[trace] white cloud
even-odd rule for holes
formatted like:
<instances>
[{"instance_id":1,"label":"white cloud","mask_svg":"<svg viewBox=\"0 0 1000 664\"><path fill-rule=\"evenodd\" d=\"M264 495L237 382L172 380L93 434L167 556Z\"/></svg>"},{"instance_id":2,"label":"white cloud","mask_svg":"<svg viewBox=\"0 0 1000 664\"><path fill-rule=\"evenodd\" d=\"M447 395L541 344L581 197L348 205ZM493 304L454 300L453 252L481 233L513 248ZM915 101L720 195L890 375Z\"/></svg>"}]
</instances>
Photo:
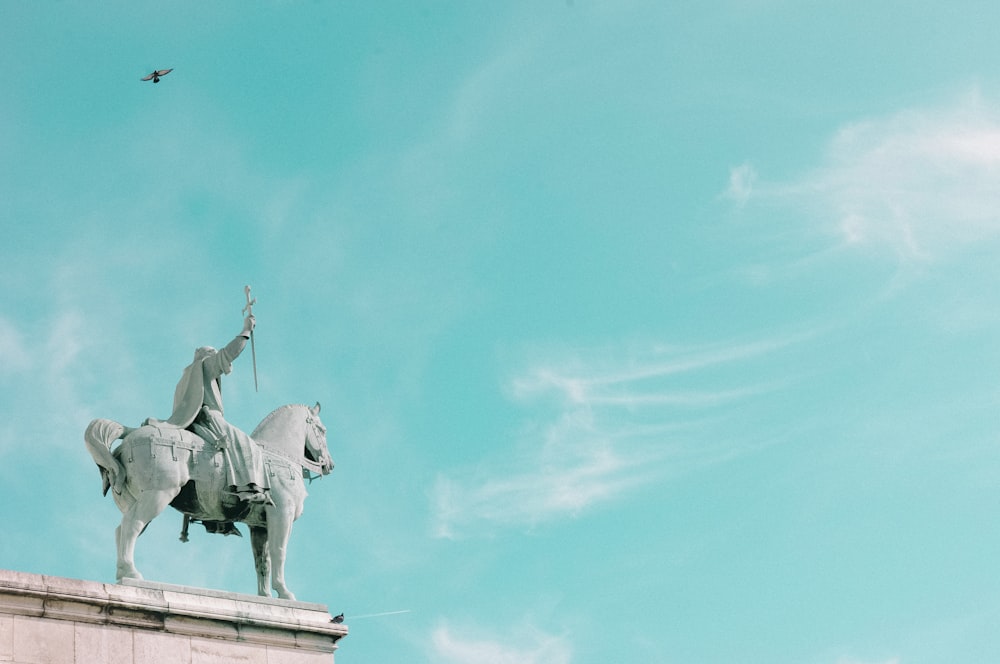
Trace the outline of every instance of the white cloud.
<instances>
[{"instance_id":1,"label":"white cloud","mask_svg":"<svg viewBox=\"0 0 1000 664\"><path fill-rule=\"evenodd\" d=\"M756 172L749 163L745 163L730 170L729 185L726 192L726 196L730 198L740 205L744 205L750 198L752 194L755 181L757 177Z\"/></svg>"},{"instance_id":2,"label":"white cloud","mask_svg":"<svg viewBox=\"0 0 1000 664\"><path fill-rule=\"evenodd\" d=\"M563 516L575 516L591 505L609 500L630 489L654 480L663 471L658 467L654 470L648 466L660 459L654 450L639 451L621 450L596 429L585 413L572 412L565 415L542 434L544 441L537 452L520 454L514 459L483 472L473 472L473 477L459 480L440 475L434 487L435 535L449 537L489 524L496 525L534 524Z\"/></svg>"},{"instance_id":3,"label":"white cloud","mask_svg":"<svg viewBox=\"0 0 1000 664\"><path fill-rule=\"evenodd\" d=\"M0 375L17 373L27 370L31 365L31 358L26 347L23 335L15 325L6 319L0 318Z\"/></svg>"},{"instance_id":4,"label":"white cloud","mask_svg":"<svg viewBox=\"0 0 1000 664\"><path fill-rule=\"evenodd\" d=\"M508 638L501 638L459 631L448 625L442 625L433 631L431 641L431 661L442 661L457 664L568 664L572 658L571 648L565 637L550 635L533 628L521 628Z\"/></svg>"},{"instance_id":5,"label":"white cloud","mask_svg":"<svg viewBox=\"0 0 1000 664\"><path fill-rule=\"evenodd\" d=\"M598 357L541 363L511 381L509 394L527 406L540 408L540 418L527 421L519 442L501 458L484 460L478 467L439 475L432 492L435 534L444 538L486 531L498 526L532 526L556 519L576 517L588 508L614 500L642 486L696 468L726 461L757 447L746 435L721 434L716 428L729 415L729 407L780 386L780 382L739 385L739 374L728 373L793 342L789 340L689 348L652 348L615 361L598 352Z\"/></svg>"},{"instance_id":6,"label":"white cloud","mask_svg":"<svg viewBox=\"0 0 1000 664\"><path fill-rule=\"evenodd\" d=\"M888 116L856 122L840 129L830 140L823 163L802 178L789 182L755 183L749 167L742 166L732 172L727 194L741 204L752 199L804 209L846 246L887 249L904 260L932 260L967 245L1000 237L1000 113L975 92L945 106L904 110Z\"/></svg>"},{"instance_id":7,"label":"white cloud","mask_svg":"<svg viewBox=\"0 0 1000 664\"><path fill-rule=\"evenodd\" d=\"M635 406L646 404L714 405L726 400L746 395L752 390L727 388L708 390L679 389L672 384L662 385L658 381L672 378L679 374L699 371L768 353L794 342L794 337L738 344L709 345L692 348L683 348L667 346L651 348L638 357L614 364L583 366L554 367L542 364L511 382L512 394L519 399L536 397L545 392L554 392L570 403L594 406L602 403Z\"/></svg>"}]
</instances>

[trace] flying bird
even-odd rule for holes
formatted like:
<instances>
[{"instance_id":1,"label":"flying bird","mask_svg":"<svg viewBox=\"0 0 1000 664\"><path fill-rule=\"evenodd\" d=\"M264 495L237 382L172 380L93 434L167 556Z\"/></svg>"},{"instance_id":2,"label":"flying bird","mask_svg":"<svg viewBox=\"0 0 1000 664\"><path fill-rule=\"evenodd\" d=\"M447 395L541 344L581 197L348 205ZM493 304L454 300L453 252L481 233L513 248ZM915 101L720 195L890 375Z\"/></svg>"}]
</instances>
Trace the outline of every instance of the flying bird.
<instances>
[{"instance_id":1,"label":"flying bird","mask_svg":"<svg viewBox=\"0 0 1000 664\"><path fill-rule=\"evenodd\" d=\"M332 618L331 622L338 624L343 623L344 619L344 614L342 613Z\"/></svg>"},{"instance_id":2,"label":"flying bird","mask_svg":"<svg viewBox=\"0 0 1000 664\"><path fill-rule=\"evenodd\" d=\"M147 81L151 80L155 83L159 83L160 77L164 76L172 71L172 67L171 69L167 69L155 70L151 73L140 80Z\"/></svg>"}]
</instances>

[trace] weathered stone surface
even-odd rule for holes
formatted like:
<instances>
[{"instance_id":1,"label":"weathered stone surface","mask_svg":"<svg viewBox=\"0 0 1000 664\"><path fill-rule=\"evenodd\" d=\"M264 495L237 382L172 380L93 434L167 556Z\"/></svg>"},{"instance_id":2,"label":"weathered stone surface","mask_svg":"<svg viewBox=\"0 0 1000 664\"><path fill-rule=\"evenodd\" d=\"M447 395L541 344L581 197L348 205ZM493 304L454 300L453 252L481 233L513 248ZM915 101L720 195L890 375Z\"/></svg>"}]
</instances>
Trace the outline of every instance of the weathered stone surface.
<instances>
[{"instance_id":1,"label":"weathered stone surface","mask_svg":"<svg viewBox=\"0 0 1000 664\"><path fill-rule=\"evenodd\" d=\"M236 644L194 637L191 641L191 664L268 664L268 654L266 646L255 644Z\"/></svg>"},{"instance_id":2,"label":"weathered stone surface","mask_svg":"<svg viewBox=\"0 0 1000 664\"><path fill-rule=\"evenodd\" d=\"M0 613L0 662L13 660L13 615Z\"/></svg>"},{"instance_id":3,"label":"weathered stone surface","mask_svg":"<svg viewBox=\"0 0 1000 664\"><path fill-rule=\"evenodd\" d=\"M82 662L87 661L108 664L132 664L134 651L132 630L127 628L77 622L75 626L75 652L76 660Z\"/></svg>"},{"instance_id":4,"label":"weathered stone surface","mask_svg":"<svg viewBox=\"0 0 1000 664\"><path fill-rule=\"evenodd\" d=\"M123 586L0 570L0 661L21 664L89 664L95 662L125 664L333 664L337 642L348 633L346 625L333 623L325 605L130 580Z\"/></svg>"},{"instance_id":5,"label":"weathered stone surface","mask_svg":"<svg viewBox=\"0 0 1000 664\"><path fill-rule=\"evenodd\" d=\"M13 616L13 647L14 661L20 664L74 664L75 638L74 623L44 618Z\"/></svg>"},{"instance_id":6,"label":"weathered stone surface","mask_svg":"<svg viewBox=\"0 0 1000 664\"><path fill-rule=\"evenodd\" d=\"M158 664L191 664L191 655L190 638L162 632L149 632L138 630L134 631L134 663L139 664L147 662Z\"/></svg>"},{"instance_id":7,"label":"weathered stone surface","mask_svg":"<svg viewBox=\"0 0 1000 664\"><path fill-rule=\"evenodd\" d=\"M287 657L280 660L280 664L328 664L329 660L324 658L320 653L301 650L293 650L284 652L283 657ZM269 659L267 664L275 664L276 660ZM329 658L330 654L324 657ZM273 651L269 650L269 654Z\"/></svg>"}]
</instances>

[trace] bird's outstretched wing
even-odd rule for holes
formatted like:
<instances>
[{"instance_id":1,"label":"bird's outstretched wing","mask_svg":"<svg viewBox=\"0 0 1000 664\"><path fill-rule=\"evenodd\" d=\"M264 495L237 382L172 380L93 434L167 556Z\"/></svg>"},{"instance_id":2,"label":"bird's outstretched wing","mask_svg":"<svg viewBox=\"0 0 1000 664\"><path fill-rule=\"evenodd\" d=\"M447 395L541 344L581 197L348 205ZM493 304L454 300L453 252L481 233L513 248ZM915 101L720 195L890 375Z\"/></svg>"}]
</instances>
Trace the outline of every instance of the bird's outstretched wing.
<instances>
[{"instance_id":1,"label":"bird's outstretched wing","mask_svg":"<svg viewBox=\"0 0 1000 664\"><path fill-rule=\"evenodd\" d=\"M159 77L163 76L171 72L174 69L171 68L167 69L155 70L140 80L145 81L154 80L154 82L158 81Z\"/></svg>"}]
</instances>

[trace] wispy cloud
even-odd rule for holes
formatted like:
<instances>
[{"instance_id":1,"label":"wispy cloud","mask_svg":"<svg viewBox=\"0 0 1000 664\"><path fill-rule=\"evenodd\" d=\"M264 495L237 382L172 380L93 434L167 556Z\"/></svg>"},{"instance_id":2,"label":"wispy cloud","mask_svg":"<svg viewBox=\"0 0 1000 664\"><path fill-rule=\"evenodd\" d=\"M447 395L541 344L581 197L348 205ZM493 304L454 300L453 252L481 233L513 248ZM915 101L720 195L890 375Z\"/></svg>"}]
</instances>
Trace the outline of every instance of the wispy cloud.
<instances>
[{"instance_id":1,"label":"wispy cloud","mask_svg":"<svg viewBox=\"0 0 1000 664\"><path fill-rule=\"evenodd\" d=\"M550 635L534 628L519 628L512 637L501 638L467 630L461 630L444 623L433 631L430 645L432 661L442 661L455 664L567 664L572 661L572 653L568 640L564 637Z\"/></svg>"},{"instance_id":2,"label":"wispy cloud","mask_svg":"<svg viewBox=\"0 0 1000 664\"><path fill-rule=\"evenodd\" d=\"M637 451L616 449L615 443L599 431L586 415L569 412L540 435L544 438L538 453L520 453L511 465L498 462L496 469L473 471L474 479L457 479L443 475L438 477L434 489L435 535L447 537L456 536L485 526L533 524L564 515L575 515L592 504L608 500L627 490L655 479L661 473L651 471L647 466L660 458L653 450Z\"/></svg>"},{"instance_id":3,"label":"wispy cloud","mask_svg":"<svg viewBox=\"0 0 1000 664\"><path fill-rule=\"evenodd\" d=\"M499 526L532 526L558 518L573 517L596 505L609 502L635 489L670 476L731 459L756 448L760 443L746 436L723 432L735 405L780 388L781 381L761 379L749 383L739 369L794 342L793 337L781 340L698 347L653 347L619 356L594 352L590 356L541 362L509 381L509 396L538 413L526 422L519 439L501 459L485 459L478 467L439 475L433 489L434 532L441 538L488 532Z\"/></svg>"},{"instance_id":4,"label":"wispy cloud","mask_svg":"<svg viewBox=\"0 0 1000 664\"><path fill-rule=\"evenodd\" d=\"M31 359L28 353L24 337L15 325L6 319L0 318L0 375L17 373L27 370L31 364Z\"/></svg>"},{"instance_id":5,"label":"wispy cloud","mask_svg":"<svg viewBox=\"0 0 1000 664\"><path fill-rule=\"evenodd\" d=\"M81 359L81 351L90 338L86 318L76 310L56 313L39 323L17 327L10 323L0 321L0 399L12 407L13 414L4 424L4 451L11 452L21 446L32 448L38 445L40 436L44 436L47 445L70 446L78 444L88 417L86 388L87 376L100 375L100 368ZM45 427L38 429L38 409L47 405Z\"/></svg>"},{"instance_id":6,"label":"wispy cloud","mask_svg":"<svg viewBox=\"0 0 1000 664\"><path fill-rule=\"evenodd\" d=\"M609 360L602 365L599 360L592 360L590 365L556 367L548 364L540 364L511 382L512 394L519 399L528 399L550 390L569 402L585 405L605 403L632 405L672 403L678 405L709 405L747 394L747 388L703 390L678 389L676 385L669 385L665 390L657 381L671 378L678 374L702 371L776 350L793 342L793 337L734 344L707 345L694 347L657 346L624 361Z\"/></svg>"},{"instance_id":7,"label":"wispy cloud","mask_svg":"<svg viewBox=\"0 0 1000 664\"><path fill-rule=\"evenodd\" d=\"M729 186L726 191L726 196L734 201L739 205L743 205L748 201L752 194L755 181L757 177L756 172L749 163L744 163L730 170Z\"/></svg>"},{"instance_id":8,"label":"wispy cloud","mask_svg":"<svg viewBox=\"0 0 1000 664\"><path fill-rule=\"evenodd\" d=\"M944 106L908 109L883 117L854 122L839 129L830 140L821 164L799 179L785 182L761 182L745 164L731 172L727 195L741 205L754 200L802 209L845 246L887 249L902 260L932 260L961 247L1000 236L1000 113L976 91Z\"/></svg>"}]
</instances>

